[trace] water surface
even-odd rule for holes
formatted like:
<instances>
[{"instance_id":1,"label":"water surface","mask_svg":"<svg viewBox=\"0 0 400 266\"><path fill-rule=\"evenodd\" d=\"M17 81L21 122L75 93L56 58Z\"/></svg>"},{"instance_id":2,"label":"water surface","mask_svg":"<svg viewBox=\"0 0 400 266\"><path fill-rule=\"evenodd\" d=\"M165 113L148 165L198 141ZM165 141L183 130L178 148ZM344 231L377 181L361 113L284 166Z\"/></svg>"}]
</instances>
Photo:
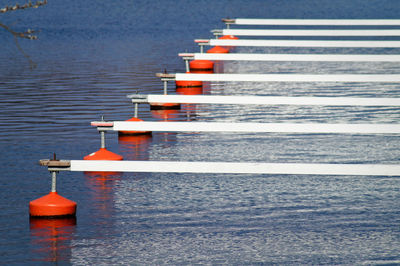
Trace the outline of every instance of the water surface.
<instances>
[{"instance_id":1,"label":"water surface","mask_svg":"<svg viewBox=\"0 0 400 266\"><path fill-rule=\"evenodd\" d=\"M184 72L184 64L178 53L199 51L192 40L211 37L210 30L224 27L220 19L228 17L283 18L400 18L398 1L325 0L251 1L151 1L85 2L86 1L50 1L45 7L0 15L0 21L23 31L27 27L41 30L37 41L20 40L20 45L38 66L32 69L16 47L12 37L3 30L0 35L0 144L3 169L0 185L0 260L5 264L119 264L139 265L166 264L180 265L189 264L395 264L400 262L400 240L399 177L334 176L125 173L111 175L65 172L59 174L58 191L62 195L78 203L77 219L51 220L29 220L28 202L44 195L50 191L50 173L37 163L39 159L52 157L55 152L60 159L78 159L99 149L100 139L95 128L90 127L90 122L104 117L108 120L125 120L133 116L133 107L126 95L133 93L162 93L162 82L153 75L158 72ZM115 133L107 133L107 149L124 156L125 160L161 160L259 162L372 163L399 164L400 144L397 135L283 134L182 133L154 133L152 137L119 139ZM399 108L387 107L326 107L183 105L181 110L166 112L150 111L146 104L139 107L139 117L145 120L215 121L240 122L399 123ZM290 83L214 82L205 84L204 94L224 95L400 97L399 84L335 83ZM222 71L228 73L324 73L399 74L399 63L224 62ZM297 53L378 53L399 54L399 49L339 49L237 48L235 52ZM174 86L169 84L169 93L175 93ZM9 0L0 6L16 4Z\"/></svg>"}]
</instances>

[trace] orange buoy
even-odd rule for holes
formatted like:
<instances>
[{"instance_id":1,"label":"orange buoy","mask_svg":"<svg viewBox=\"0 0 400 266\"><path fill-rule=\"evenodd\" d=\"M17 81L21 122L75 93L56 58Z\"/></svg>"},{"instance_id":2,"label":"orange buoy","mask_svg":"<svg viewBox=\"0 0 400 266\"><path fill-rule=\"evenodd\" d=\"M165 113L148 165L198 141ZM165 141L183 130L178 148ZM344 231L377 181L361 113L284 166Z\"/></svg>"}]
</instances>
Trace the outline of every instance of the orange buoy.
<instances>
[{"instance_id":1,"label":"orange buoy","mask_svg":"<svg viewBox=\"0 0 400 266\"><path fill-rule=\"evenodd\" d=\"M194 60L189 63L190 72L193 73L204 73L202 74L213 73L214 71L214 64L212 61L208 60Z\"/></svg>"},{"instance_id":2,"label":"orange buoy","mask_svg":"<svg viewBox=\"0 0 400 266\"><path fill-rule=\"evenodd\" d=\"M176 85L176 89L181 88L202 88L203 86L203 82L201 81L175 81Z\"/></svg>"},{"instance_id":3,"label":"orange buoy","mask_svg":"<svg viewBox=\"0 0 400 266\"><path fill-rule=\"evenodd\" d=\"M225 35L220 37L219 38L219 39L234 40L240 39L238 37L231 35Z\"/></svg>"},{"instance_id":4,"label":"orange buoy","mask_svg":"<svg viewBox=\"0 0 400 266\"><path fill-rule=\"evenodd\" d=\"M107 150L106 148L100 148L99 150L84 157L83 159L86 160L123 160L123 157L117 154Z\"/></svg>"},{"instance_id":5,"label":"orange buoy","mask_svg":"<svg viewBox=\"0 0 400 266\"><path fill-rule=\"evenodd\" d=\"M178 103L150 103L150 109L153 110L179 110L180 108L180 104Z\"/></svg>"},{"instance_id":6,"label":"orange buoy","mask_svg":"<svg viewBox=\"0 0 400 266\"><path fill-rule=\"evenodd\" d=\"M56 192L50 192L50 193L42 197L32 201L29 204L30 216L45 217L50 217L71 216L75 216L76 212L76 208L77 204L75 202L65 198L61 196Z\"/></svg>"},{"instance_id":7,"label":"orange buoy","mask_svg":"<svg viewBox=\"0 0 400 266\"><path fill-rule=\"evenodd\" d=\"M220 46L216 46L212 48L208 50L207 49L207 53L229 53L229 50Z\"/></svg>"},{"instance_id":8,"label":"orange buoy","mask_svg":"<svg viewBox=\"0 0 400 266\"><path fill-rule=\"evenodd\" d=\"M225 35L220 37L217 39L228 40L235 40L239 39L238 37L231 35ZM224 46L223 48L227 49L229 51L233 50L236 47L232 46Z\"/></svg>"},{"instance_id":9,"label":"orange buoy","mask_svg":"<svg viewBox=\"0 0 400 266\"><path fill-rule=\"evenodd\" d=\"M118 131L118 135L120 136L131 135L150 135L153 133L150 131ZM125 121L134 122L143 122L143 120L136 117L131 117L133 118L127 120Z\"/></svg>"}]
</instances>

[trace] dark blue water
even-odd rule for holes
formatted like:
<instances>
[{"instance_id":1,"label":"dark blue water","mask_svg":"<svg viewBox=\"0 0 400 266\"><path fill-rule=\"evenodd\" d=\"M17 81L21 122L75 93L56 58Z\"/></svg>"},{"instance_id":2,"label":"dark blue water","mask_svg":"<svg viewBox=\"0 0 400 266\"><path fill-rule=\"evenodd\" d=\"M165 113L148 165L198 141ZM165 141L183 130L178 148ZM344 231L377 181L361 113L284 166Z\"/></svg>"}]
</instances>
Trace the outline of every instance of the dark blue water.
<instances>
[{"instance_id":1,"label":"dark blue water","mask_svg":"<svg viewBox=\"0 0 400 266\"><path fill-rule=\"evenodd\" d=\"M36 9L0 14L0 21L18 30L37 29L41 31L37 41L20 40L20 45L37 65L33 70L17 48L11 35L0 30L0 140L2 171L0 178L0 264L118 264L141 265L168 264L178 265L195 264L343 264L400 264L400 179L396 177L275 175L179 174L134 173L106 176L95 176L78 172L60 172L58 182L58 193L78 203L77 220L29 220L28 202L49 193L50 187L50 173L37 160L52 157L55 152L60 159L80 159L100 147L99 133L89 124L104 115L107 120L125 120L133 116L133 107L126 95L132 93L162 93L162 83L153 74L166 70L172 72L184 72L184 62L176 55L181 52L198 52L194 39L211 37L210 30L224 27L221 18L399 18L400 5L397 0L356 0L176 1L50 1L46 6ZM397 135L273 134L211 134L155 133L152 137L139 139L119 139L115 133L107 133L107 149L123 155L126 160L167 160L255 162L376 163L399 164L400 143ZM171 120L276 122L399 123L400 115L398 108L378 107L308 107L185 105L180 111L166 112L150 111L148 105L141 105L138 116L145 120ZM337 96L400 97L399 84L264 83L216 82L208 84L204 93L226 95ZM225 62L222 71L231 73L400 73L399 63L277 63ZM304 49L300 52L399 53L398 49L358 49L332 50ZM286 48L268 49L236 48L240 52L295 52ZM0 2L0 7L17 3L8 0ZM174 93L174 87L170 84L170 93Z\"/></svg>"}]
</instances>

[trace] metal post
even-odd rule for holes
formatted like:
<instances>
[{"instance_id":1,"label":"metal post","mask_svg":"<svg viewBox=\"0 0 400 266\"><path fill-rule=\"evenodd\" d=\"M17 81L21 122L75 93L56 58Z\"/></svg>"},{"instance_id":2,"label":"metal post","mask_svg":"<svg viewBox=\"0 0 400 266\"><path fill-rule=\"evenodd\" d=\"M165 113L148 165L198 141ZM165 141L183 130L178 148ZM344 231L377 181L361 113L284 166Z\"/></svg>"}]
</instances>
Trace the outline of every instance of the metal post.
<instances>
[{"instance_id":1,"label":"metal post","mask_svg":"<svg viewBox=\"0 0 400 266\"><path fill-rule=\"evenodd\" d=\"M164 86L164 95L167 95L167 86L168 80L163 79L165 80L163 80Z\"/></svg>"},{"instance_id":2,"label":"metal post","mask_svg":"<svg viewBox=\"0 0 400 266\"><path fill-rule=\"evenodd\" d=\"M204 51L203 44L199 43L200 49L200 53L204 53Z\"/></svg>"},{"instance_id":3,"label":"metal post","mask_svg":"<svg viewBox=\"0 0 400 266\"><path fill-rule=\"evenodd\" d=\"M101 148L105 148L106 147L105 144L105 131L101 130L100 132L101 138Z\"/></svg>"},{"instance_id":4,"label":"metal post","mask_svg":"<svg viewBox=\"0 0 400 266\"><path fill-rule=\"evenodd\" d=\"M99 130L99 131L101 138L101 148L105 148L106 147L105 144L105 131L103 130ZM102 115L101 120L102 122L106 120L104 120L104 115Z\"/></svg>"},{"instance_id":5,"label":"metal post","mask_svg":"<svg viewBox=\"0 0 400 266\"><path fill-rule=\"evenodd\" d=\"M189 61L189 59L185 58L187 59L183 59L185 60L186 72L190 72Z\"/></svg>"},{"instance_id":6,"label":"metal post","mask_svg":"<svg viewBox=\"0 0 400 266\"><path fill-rule=\"evenodd\" d=\"M56 183L57 175L57 171L51 171L52 177L51 192L56 192Z\"/></svg>"},{"instance_id":7,"label":"metal post","mask_svg":"<svg viewBox=\"0 0 400 266\"><path fill-rule=\"evenodd\" d=\"M138 116L138 103L134 103L134 117L137 118Z\"/></svg>"}]
</instances>

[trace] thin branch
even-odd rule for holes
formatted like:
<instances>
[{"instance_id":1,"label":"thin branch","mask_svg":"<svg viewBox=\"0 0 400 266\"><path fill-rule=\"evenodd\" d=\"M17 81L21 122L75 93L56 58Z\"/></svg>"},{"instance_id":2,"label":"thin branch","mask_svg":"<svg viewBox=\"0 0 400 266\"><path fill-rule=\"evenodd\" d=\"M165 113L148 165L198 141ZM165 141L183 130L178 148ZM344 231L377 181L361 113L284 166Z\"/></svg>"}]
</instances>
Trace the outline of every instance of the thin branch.
<instances>
[{"instance_id":1,"label":"thin branch","mask_svg":"<svg viewBox=\"0 0 400 266\"><path fill-rule=\"evenodd\" d=\"M18 49L22 54L29 62L30 68L33 69L38 65L31 59L31 58L29 54L25 53L25 52L21 47L19 44L18 39L18 37L14 36L14 39L16 46Z\"/></svg>"},{"instance_id":2,"label":"thin branch","mask_svg":"<svg viewBox=\"0 0 400 266\"><path fill-rule=\"evenodd\" d=\"M48 0L38 1L34 4L29 0L29 2L23 5L16 4L16 5L10 7L8 6L5 7L0 9L0 13L4 13L6 12L13 11L30 8L37 8L43 5L46 5Z\"/></svg>"},{"instance_id":3,"label":"thin branch","mask_svg":"<svg viewBox=\"0 0 400 266\"><path fill-rule=\"evenodd\" d=\"M29 29L24 32L19 32L15 31L8 26L0 22L0 28L3 28L14 36L14 40L17 48L29 62L31 70L32 69L36 67L36 63L32 60L29 54L25 53L25 52L20 45L18 39L21 38L32 40L36 40L38 37L33 34L39 32ZM29 2L23 5L16 4L16 5L10 7L8 6L5 7L0 9L0 13L5 13L10 11L14 11L23 9L32 8L37 8L39 7L47 4L47 0L40 1L36 1L35 5L29 0Z\"/></svg>"},{"instance_id":4,"label":"thin branch","mask_svg":"<svg viewBox=\"0 0 400 266\"><path fill-rule=\"evenodd\" d=\"M39 31L35 31L28 29L27 31L23 32L17 32L11 29L11 28L4 24L0 22L0 27L4 28L6 30L16 37L29 39L32 40L36 40L37 38L37 36L36 35L32 35L32 33L35 33Z\"/></svg>"}]
</instances>

